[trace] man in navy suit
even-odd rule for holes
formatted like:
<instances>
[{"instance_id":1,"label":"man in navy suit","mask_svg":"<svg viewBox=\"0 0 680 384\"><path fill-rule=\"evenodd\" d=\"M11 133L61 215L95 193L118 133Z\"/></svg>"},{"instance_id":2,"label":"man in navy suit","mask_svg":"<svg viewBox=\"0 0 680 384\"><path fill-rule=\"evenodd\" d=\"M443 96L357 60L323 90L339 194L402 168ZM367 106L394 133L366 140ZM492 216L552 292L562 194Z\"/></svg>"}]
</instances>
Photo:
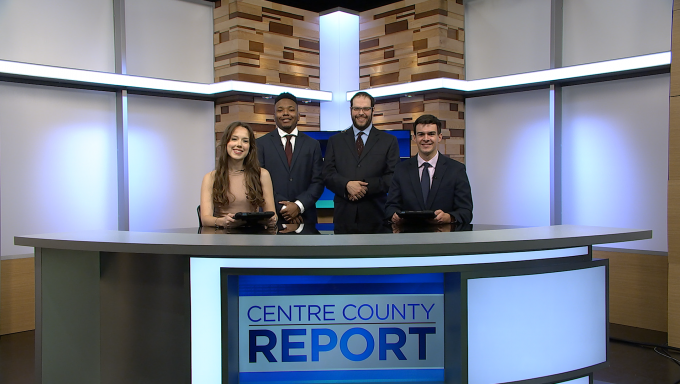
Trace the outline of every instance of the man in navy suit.
<instances>
[{"instance_id":1,"label":"man in navy suit","mask_svg":"<svg viewBox=\"0 0 680 384\"><path fill-rule=\"evenodd\" d=\"M367 92L358 92L352 97L350 110L353 125L346 130L330 137L327 146L323 174L324 181L329 190L335 193L334 202L334 223L337 234L339 229L344 228L341 232L364 231L371 231L381 225L385 216L384 208L387 194L395 167L399 160L399 151L397 138L372 126L373 108L376 100Z\"/></svg>"},{"instance_id":2,"label":"man in navy suit","mask_svg":"<svg viewBox=\"0 0 680 384\"><path fill-rule=\"evenodd\" d=\"M400 211L414 211L433 210L436 217L430 221L434 224L444 224L448 223L467 224L471 222L473 205L470 186L464 165L439 153L437 149L442 138L441 129L442 122L433 115L422 115L414 123L413 139L417 145L418 154L399 164L396 168L389 191L386 207L386 217L396 224L404 224L404 220L396 214Z\"/></svg>"},{"instance_id":3,"label":"man in navy suit","mask_svg":"<svg viewBox=\"0 0 680 384\"><path fill-rule=\"evenodd\" d=\"M307 223L316 224L317 220L316 202L323 192L323 182L321 174L323 166L320 145L318 141L301 132L297 129L298 115L297 97L287 92L277 96L275 100L275 110L274 115L277 128L271 132L257 139L258 157L261 166L269 171L272 179L277 210L285 222L294 224Z\"/></svg>"}]
</instances>

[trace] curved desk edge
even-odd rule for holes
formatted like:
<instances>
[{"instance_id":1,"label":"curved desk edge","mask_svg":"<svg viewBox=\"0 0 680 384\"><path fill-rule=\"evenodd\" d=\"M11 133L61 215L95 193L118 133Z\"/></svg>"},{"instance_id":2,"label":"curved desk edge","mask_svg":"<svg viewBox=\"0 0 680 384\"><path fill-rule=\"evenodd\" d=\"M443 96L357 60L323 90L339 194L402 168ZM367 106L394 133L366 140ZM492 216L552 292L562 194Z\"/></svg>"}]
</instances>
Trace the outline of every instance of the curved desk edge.
<instances>
[{"instance_id":1,"label":"curved desk edge","mask_svg":"<svg viewBox=\"0 0 680 384\"><path fill-rule=\"evenodd\" d=\"M542 249L552 249L648 239L652 237L652 230L629 229L568 225L522 228L481 231L445 233L347 235L306 235L288 236L231 234L227 235L211 235L172 233L114 231L91 231L21 236L15 236L15 245L43 248L123 253L182 254L197 257L260 257L273 258L280 257L331 258L338 257L351 258L404 256L461 255L483 253L514 252ZM353 248L350 256L347 251L348 246Z\"/></svg>"}]
</instances>

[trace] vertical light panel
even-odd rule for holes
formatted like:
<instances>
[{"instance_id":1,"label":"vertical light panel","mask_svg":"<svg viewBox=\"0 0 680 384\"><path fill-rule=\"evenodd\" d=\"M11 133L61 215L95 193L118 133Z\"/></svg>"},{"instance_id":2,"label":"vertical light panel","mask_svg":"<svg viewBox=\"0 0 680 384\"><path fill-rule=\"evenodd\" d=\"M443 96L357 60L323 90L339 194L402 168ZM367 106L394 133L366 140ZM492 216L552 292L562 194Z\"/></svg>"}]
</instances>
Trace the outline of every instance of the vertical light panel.
<instances>
[{"instance_id":1,"label":"vertical light panel","mask_svg":"<svg viewBox=\"0 0 680 384\"><path fill-rule=\"evenodd\" d=\"M564 35L563 57L565 66L601 61L667 51L671 49L671 25L673 0L569 0L564 2Z\"/></svg>"},{"instance_id":2,"label":"vertical light panel","mask_svg":"<svg viewBox=\"0 0 680 384\"><path fill-rule=\"evenodd\" d=\"M139 231L168 228L198 227L196 208L199 204L200 187L203 176L214 168L214 106L212 102L129 95L128 100L128 125L130 230Z\"/></svg>"},{"instance_id":3,"label":"vertical light panel","mask_svg":"<svg viewBox=\"0 0 680 384\"><path fill-rule=\"evenodd\" d=\"M467 0L465 4L465 57L466 79L471 80L541 70L550 68L550 36L551 2L543 0L517 0L509 1L487 0Z\"/></svg>"},{"instance_id":4,"label":"vertical light panel","mask_svg":"<svg viewBox=\"0 0 680 384\"><path fill-rule=\"evenodd\" d=\"M606 246L640 250L667 252L667 182L668 178L669 74L568 87L563 88L563 169L562 174L563 224L571 224L631 228L644 228L654 230L652 239Z\"/></svg>"},{"instance_id":5,"label":"vertical light panel","mask_svg":"<svg viewBox=\"0 0 680 384\"><path fill-rule=\"evenodd\" d=\"M125 14L127 61L127 74L205 83L213 83L213 4L179 0L135 0L125 2Z\"/></svg>"},{"instance_id":6,"label":"vertical light panel","mask_svg":"<svg viewBox=\"0 0 680 384\"><path fill-rule=\"evenodd\" d=\"M470 180L475 207L473 223L492 224L537 226L550 225L550 149L549 90L540 90L520 93L473 98L466 99L466 160L467 172Z\"/></svg>"},{"instance_id":7,"label":"vertical light panel","mask_svg":"<svg viewBox=\"0 0 680 384\"><path fill-rule=\"evenodd\" d=\"M64 67L110 72L114 72L114 59L113 8L111 0L62 0L58 1L42 0L31 1L5 0L0 3L0 59Z\"/></svg>"},{"instance_id":8,"label":"vertical light panel","mask_svg":"<svg viewBox=\"0 0 680 384\"><path fill-rule=\"evenodd\" d=\"M585 269L541 274L504 277L478 278L467 280L468 304L468 384L488 384L518 381L567 372L606 362L607 330L607 283L605 265Z\"/></svg>"},{"instance_id":9,"label":"vertical light panel","mask_svg":"<svg viewBox=\"0 0 680 384\"><path fill-rule=\"evenodd\" d=\"M333 102L321 102L320 117L320 131L335 131L344 129L351 125L351 119L349 109L350 105L346 98L346 92L359 89L359 16L341 11L337 11L320 16L320 89L333 92Z\"/></svg>"},{"instance_id":10,"label":"vertical light panel","mask_svg":"<svg viewBox=\"0 0 680 384\"><path fill-rule=\"evenodd\" d=\"M105 229L115 230L117 226L115 93L2 83L0 87L0 157L1 238L2 256L32 252L31 248L14 246L13 236L27 234Z\"/></svg>"}]
</instances>

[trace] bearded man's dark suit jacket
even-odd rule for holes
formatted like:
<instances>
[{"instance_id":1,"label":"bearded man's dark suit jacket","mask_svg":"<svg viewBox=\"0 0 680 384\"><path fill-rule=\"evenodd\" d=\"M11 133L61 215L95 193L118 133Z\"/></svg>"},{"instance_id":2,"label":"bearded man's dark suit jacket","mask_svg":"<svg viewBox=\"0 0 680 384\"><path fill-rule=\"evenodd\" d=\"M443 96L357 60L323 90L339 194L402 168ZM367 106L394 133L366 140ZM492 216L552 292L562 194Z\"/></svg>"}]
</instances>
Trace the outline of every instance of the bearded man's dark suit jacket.
<instances>
[{"instance_id":1,"label":"bearded man's dark suit jacket","mask_svg":"<svg viewBox=\"0 0 680 384\"><path fill-rule=\"evenodd\" d=\"M372 126L360 158L357 152L353 129L353 127L330 137L327 145L324 163L323 177L326 187L334 193L334 224L380 224L383 220L386 197L396 165L399 161L399 149L396 137ZM356 201L349 201L346 186L348 182L354 180L363 181L368 183L367 195Z\"/></svg>"},{"instance_id":2,"label":"bearded man's dark suit jacket","mask_svg":"<svg viewBox=\"0 0 680 384\"><path fill-rule=\"evenodd\" d=\"M317 216L316 203L324 190L322 175L323 163L320 146L318 141L299 131L295 141L291 166L288 165L281 138L277 129L275 130L257 139L258 157L261 166L269 171L272 179L276 209L280 217L279 220L285 221L279 212L282 208L278 201L287 201L294 202L298 200L303 204L305 211L301 214L305 223L317 223Z\"/></svg>"},{"instance_id":3,"label":"bearded man's dark suit jacket","mask_svg":"<svg viewBox=\"0 0 680 384\"><path fill-rule=\"evenodd\" d=\"M465 167L462 163L449 158L440 153L436 165L427 202L423 202L423 197L418 166L417 155L399 164L396 168L389 192L386 207L386 218L389 219L398 211L442 210L452 216L457 223L467 224L471 222L473 205L470 186Z\"/></svg>"}]
</instances>

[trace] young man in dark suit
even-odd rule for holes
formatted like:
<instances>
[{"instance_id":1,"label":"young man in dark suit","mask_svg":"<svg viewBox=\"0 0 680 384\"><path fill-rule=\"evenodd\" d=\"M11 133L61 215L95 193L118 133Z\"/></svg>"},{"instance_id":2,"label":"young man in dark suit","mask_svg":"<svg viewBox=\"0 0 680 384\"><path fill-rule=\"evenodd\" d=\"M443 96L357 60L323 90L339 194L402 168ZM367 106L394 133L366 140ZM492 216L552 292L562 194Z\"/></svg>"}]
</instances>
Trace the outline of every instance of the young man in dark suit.
<instances>
[{"instance_id":1,"label":"young man in dark suit","mask_svg":"<svg viewBox=\"0 0 680 384\"><path fill-rule=\"evenodd\" d=\"M299 117L298 112L297 98L289 93L281 93L275 100L275 110L274 115L277 128L271 132L257 139L258 157L261 166L269 171L272 179L276 208L284 222L293 224L308 223L313 224L317 223L316 203L323 191L323 181L321 175L323 166L320 146L318 141L301 132L296 128Z\"/></svg>"},{"instance_id":2,"label":"young man in dark suit","mask_svg":"<svg viewBox=\"0 0 680 384\"><path fill-rule=\"evenodd\" d=\"M403 219L398 216L396 212L403 211L414 211L433 210L436 216L432 221L433 225L450 223L467 224L471 223L473 206L470 186L464 165L439 153L437 149L442 138L441 129L441 121L433 115L422 115L414 123L413 139L417 146L418 154L399 164L396 168L389 192L386 207L386 217L396 224L403 224Z\"/></svg>"},{"instance_id":3,"label":"young man in dark suit","mask_svg":"<svg viewBox=\"0 0 680 384\"><path fill-rule=\"evenodd\" d=\"M334 203L334 222L337 234L339 228L358 226L357 231L379 226L383 222L386 197L395 167L399 160L399 150L396 137L380 130L372 126L373 108L375 104L374 98L366 92L359 92L352 97L350 110L353 125L346 130L330 138L327 146L323 174L325 185L335 194Z\"/></svg>"}]
</instances>

